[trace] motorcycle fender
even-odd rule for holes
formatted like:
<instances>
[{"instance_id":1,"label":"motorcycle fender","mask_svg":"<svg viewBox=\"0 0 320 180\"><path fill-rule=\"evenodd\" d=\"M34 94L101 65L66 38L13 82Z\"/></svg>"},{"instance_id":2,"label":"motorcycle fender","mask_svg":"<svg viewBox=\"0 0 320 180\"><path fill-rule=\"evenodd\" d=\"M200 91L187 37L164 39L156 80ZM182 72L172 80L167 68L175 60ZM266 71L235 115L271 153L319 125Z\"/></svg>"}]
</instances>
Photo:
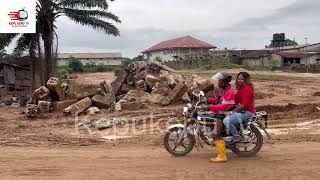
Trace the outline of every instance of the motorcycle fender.
<instances>
[{"instance_id":1,"label":"motorcycle fender","mask_svg":"<svg viewBox=\"0 0 320 180\"><path fill-rule=\"evenodd\" d=\"M176 128L180 128L184 129L185 128L183 124L176 124L169 126L166 130L167 133L170 129ZM192 134L189 129L187 129L187 133L190 134Z\"/></svg>"}]
</instances>

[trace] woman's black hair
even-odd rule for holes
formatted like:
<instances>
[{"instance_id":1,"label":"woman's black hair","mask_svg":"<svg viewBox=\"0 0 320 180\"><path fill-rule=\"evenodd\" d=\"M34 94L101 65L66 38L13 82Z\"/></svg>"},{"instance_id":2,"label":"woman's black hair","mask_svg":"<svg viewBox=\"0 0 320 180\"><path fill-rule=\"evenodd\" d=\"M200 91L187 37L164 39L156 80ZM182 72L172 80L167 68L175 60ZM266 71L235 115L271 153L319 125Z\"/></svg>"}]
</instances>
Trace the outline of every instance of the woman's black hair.
<instances>
[{"instance_id":1,"label":"woman's black hair","mask_svg":"<svg viewBox=\"0 0 320 180\"><path fill-rule=\"evenodd\" d=\"M237 76L236 81L236 83L238 78L241 74L244 78L245 85L246 84L252 85L251 86L253 89L253 84L251 82L251 78L249 73L245 72L240 72ZM237 83L236 84L238 87Z\"/></svg>"}]
</instances>

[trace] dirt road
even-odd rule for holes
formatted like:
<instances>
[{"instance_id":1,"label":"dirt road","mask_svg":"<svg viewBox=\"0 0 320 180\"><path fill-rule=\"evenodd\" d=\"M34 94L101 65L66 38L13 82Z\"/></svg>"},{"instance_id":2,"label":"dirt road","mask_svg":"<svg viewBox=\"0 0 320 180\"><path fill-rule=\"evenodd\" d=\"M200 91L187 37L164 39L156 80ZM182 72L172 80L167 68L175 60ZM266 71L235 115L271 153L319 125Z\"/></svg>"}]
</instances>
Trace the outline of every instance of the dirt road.
<instances>
[{"instance_id":1,"label":"dirt road","mask_svg":"<svg viewBox=\"0 0 320 180\"><path fill-rule=\"evenodd\" d=\"M239 158L229 151L229 162L222 164L212 164L207 160L214 155L212 148L208 147L200 152L194 151L186 157L176 158L169 155L162 146L163 132L168 125L179 122L182 118L181 110L184 104L175 104L165 107L149 106L145 109L133 111L111 112L102 109L100 114L90 116L82 115L78 118L64 117L61 112L42 113L37 118L29 119L22 114L23 108L0 106L0 179L86 179L202 179L302 179L311 180L320 178L320 109L320 80L318 75L299 75L287 73L265 74L252 72L256 94L256 105L258 111L265 111L269 113L269 131L273 138L264 145L262 150L256 157L248 158ZM91 132L92 129L78 128L78 122L93 122L104 118L126 120L130 123L120 127ZM87 84L97 86L101 80L114 78L113 73L97 73L93 74L78 74L78 83ZM126 136L127 138L113 141L114 134ZM210 71L198 74L208 78L214 73ZM188 77L194 72L183 72ZM236 75L236 72L229 72Z\"/></svg>"},{"instance_id":2,"label":"dirt road","mask_svg":"<svg viewBox=\"0 0 320 180\"><path fill-rule=\"evenodd\" d=\"M303 179L307 180L318 179L320 176L320 143L306 143L274 144L266 144L261 151L256 157L248 158L240 158L236 156L231 152L228 153L229 159L228 163L218 164L212 164L207 160L214 155L210 147L208 147L200 152L194 151L189 155L185 157L177 158L171 156L160 146L118 146L106 147L102 146L80 147L29 147L1 147L1 152L0 157L1 161L0 166L1 171L0 176L1 179L90 179Z\"/></svg>"}]
</instances>

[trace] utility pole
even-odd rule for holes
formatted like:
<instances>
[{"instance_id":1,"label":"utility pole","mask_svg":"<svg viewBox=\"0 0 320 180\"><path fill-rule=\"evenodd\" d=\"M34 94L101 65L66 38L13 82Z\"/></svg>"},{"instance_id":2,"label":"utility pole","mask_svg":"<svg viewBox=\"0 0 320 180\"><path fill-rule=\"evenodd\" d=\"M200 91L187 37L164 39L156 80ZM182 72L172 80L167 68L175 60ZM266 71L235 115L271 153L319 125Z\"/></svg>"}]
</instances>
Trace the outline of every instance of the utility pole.
<instances>
[{"instance_id":1,"label":"utility pole","mask_svg":"<svg viewBox=\"0 0 320 180\"><path fill-rule=\"evenodd\" d=\"M308 38L304 38L306 42L305 53L307 55L306 58L307 72L308 74L309 70L309 58L307 54L308 48Z\"/></svg>"}]
</instances>

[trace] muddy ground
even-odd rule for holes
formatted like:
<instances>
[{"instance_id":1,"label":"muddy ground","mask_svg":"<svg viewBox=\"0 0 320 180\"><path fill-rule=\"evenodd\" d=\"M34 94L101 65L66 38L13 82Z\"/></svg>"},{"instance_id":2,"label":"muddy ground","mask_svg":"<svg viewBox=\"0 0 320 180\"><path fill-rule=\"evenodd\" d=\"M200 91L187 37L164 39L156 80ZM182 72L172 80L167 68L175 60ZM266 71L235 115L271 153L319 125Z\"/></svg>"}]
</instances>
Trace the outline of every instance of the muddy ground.
<instances>
[{"instance_id":1,"label":"muddy ground","mask_svg":"<svg viewBox=\"0 0 320 180\"><path fill-rule=\"evenodd\" d=\"M110 112L103 110L99 115L91 116L83 115L76 119L63 116L60 112L41 114L37 119L28 119L21 112L22 108L0 107L0 133L1 163L0 179L118 179L211 179L215 177L219 179L266 179L318 179L320 167L320 130L320 97L318 93L320 89L320 76L311 74L296 74L277 72L251 72L256 92L256 102L257 110L269 112L269 131L272 135L272 140L265 139L265 144L257 157L247 158L239 158L229 152L229 162L215 166L208 162L208 158L215 155L212 147L207 147L199 152L195 150L186 157L174 158L167 153L162 146L163 131L168 125L181 121L181 113L183 104L176 104L165 107L152 106L138 111ZM121 127L98 131L88 126L78 127L78 122L94 121L99 119L113 119L126 120L130 123ZM115 78L111 73L99 73L95 74L79 74L76 82L86 84L98 84L101 80ZM215 72L209 71L180 71L186 76L196 73L204 77L209 77ZM233 74L237 74L241 70L227 70Z\"/></svg>"}]
</instances>

